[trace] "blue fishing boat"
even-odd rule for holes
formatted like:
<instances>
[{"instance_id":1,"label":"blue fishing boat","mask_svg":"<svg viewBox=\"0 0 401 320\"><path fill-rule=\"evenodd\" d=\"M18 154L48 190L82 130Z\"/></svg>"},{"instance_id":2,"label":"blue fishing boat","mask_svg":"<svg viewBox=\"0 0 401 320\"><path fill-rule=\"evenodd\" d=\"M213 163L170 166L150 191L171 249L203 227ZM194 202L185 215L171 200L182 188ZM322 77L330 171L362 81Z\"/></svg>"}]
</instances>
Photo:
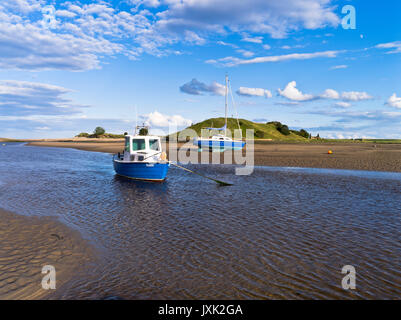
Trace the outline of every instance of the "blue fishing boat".
<instances>
[{"instance_id":1,"label":"blue fishing boat","mask_svg":"<svg viewBox=\"0 0 401 320\"><path fill-rule=\"evenodd\" d=\"M161 140L159 136L125 135L125 147L123 153L119 153L113 157L113 162L115 171L118 175L133 179L153 181L161 181L165 180L170 164L167 160L166 154L162 149Z\"/></svg>"},{"instance_id":2,"label":"blue fishing boat","mask_svg":"<svg viewBox=\"0 0 401 320\"><path fill-rule=\"evenodd\" d=\"M229 82L228 77L226 74L225 84L226 82L225 91L225 125L220 128L215 128L211 127L203 128L212 132L217 131L221 132L224 131L224 134L218 134L207 137L201 137L193 139L193 144L198 146L201 151L203 149L223 151L228 149L235 150L240 150L244 147L246 143L242 139L242 133L237 115L237 122L239 131L241 135L240 139L233 139L227 136L227 124L228 96ZM231 89L230 85L230 90L232 101L233 106L235 106Z\"/></svg>"}]
</instances>

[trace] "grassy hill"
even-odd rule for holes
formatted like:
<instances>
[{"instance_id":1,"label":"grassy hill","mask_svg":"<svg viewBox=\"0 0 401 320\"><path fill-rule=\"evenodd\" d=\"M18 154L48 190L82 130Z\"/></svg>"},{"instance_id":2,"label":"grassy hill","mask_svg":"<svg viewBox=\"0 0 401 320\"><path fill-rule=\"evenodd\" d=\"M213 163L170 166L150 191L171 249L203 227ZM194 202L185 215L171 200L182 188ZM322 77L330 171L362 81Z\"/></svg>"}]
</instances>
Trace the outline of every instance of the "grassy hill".
<instances>
[{"instance_id":1,"label":"grassy hill","mask_svg":"<svg viewBox=\"0 0 401 320\"><path fill-rule=\"evenodd\" d=\"M281 130L287 134L280 133L280 125L283 126L279 122L261 123L256 123L248 120L242 119L238 119L242 130L242 134L245 139L246 135L246 129L253 129L255 133L254 139L270 139L280 141L307 141L308 139L300 135L299 131L291 130L287 131ZM198 136L202 135L201 134L201 129L206 127L210 127L219 128L224 126L225 120L222 116L221 118L211 118L195 124L179 132L178 134L182 133L184 136L186 129L190 129L195 130ZM235 129L238 129L237 119L233 118L227 118L227 126L233 134ZM217 131L212 134L218 133Z\"/></svg>"}]
</instances>

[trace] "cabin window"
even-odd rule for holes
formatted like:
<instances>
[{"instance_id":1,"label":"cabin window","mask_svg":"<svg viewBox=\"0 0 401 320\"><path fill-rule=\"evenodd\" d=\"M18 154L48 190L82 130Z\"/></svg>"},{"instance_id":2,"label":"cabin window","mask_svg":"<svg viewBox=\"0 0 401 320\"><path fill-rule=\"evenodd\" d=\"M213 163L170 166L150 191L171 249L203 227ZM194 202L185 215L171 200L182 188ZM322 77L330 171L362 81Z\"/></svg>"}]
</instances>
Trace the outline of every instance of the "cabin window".
<instances>
[{"instance_id":1,"label":"cabin window","mask_svg":"<svg viewBox=\"0 0 401 320\"><path fill-rule=\"evenodd\" d=\"M146 149L145 144L145 139L134 139L132 142L132 150L135 151L144 150Z\"/></svg>"},{"instance_id":2,"label":"cabin window","mask_svg":"<svg viewBox=\"0 0 401 320\"><path fill-rule=\"evenodd\" d=\"M158 139L150 139L149 141L150 149L156 151L160 151L160 144Z\"/></svg>"},{"instance_id":3,"label":"cabin window","mask_svg":"<svg viewBox=\"0 0 401 320\"><path fill-rule=\"evenodd\" d=\"M130 150L130 139L127 137L126 136L125 143L125 151L129 152Z\"/></svg>"}]
</instances>

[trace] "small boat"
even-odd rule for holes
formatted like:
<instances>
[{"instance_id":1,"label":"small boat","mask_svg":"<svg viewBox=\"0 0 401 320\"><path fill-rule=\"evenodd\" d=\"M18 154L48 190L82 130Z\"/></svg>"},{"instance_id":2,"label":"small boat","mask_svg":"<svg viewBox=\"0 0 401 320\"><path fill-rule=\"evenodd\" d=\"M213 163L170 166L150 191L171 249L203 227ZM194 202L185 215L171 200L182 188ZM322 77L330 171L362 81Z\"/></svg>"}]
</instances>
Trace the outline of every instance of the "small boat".
<instances>
[{"instance_id":1,"label":"small boat","mask_svg":"<svg viewBox=\"0 0 401 320\"><path fill-rule=\"evenodd\" d=\"M164 181L166 177L170 164L167 160L166 154L162 149L161 139L157 136L150 136L138 135L126 135L124 152L113 156L113 162L115 171L118 175L133 179L152 181Z\"/></svg>"},{"instance_id":2,"label":"small boat","mask_svg":"<svg viewBox=\"0 0 401 320\"><path fill-rule=\"evenodd\" d=\"M213 136L209 138L202 138L194 139L194 144L198 146L198 148L221 149L225 150L226 149L240 150L245 146L245 142L241 140L235 140L221 134L218 134Z\"/></svg>"},{"instance_id":3,"label":"small boat","mask_svg":"<svg viewBox=\"0 0 401 320\"><path fill-rule=\"evenodd\" d=\"M207 138L201 137L193 139L193 144L198 146L201 151L204 148L211 150L218 150L223 151L229 149L240 150L244 147L246 143L242 139L242 132L239 124L238 115L237 118L238 127L241 133L241 139L233 139L227 136L227 120L228 98L228 94L229 82L228 77L226 74L225 85L225 125L220 128L210 128L212 127L205 128L201 128L204 129L214 131L224 131L224 134L217 134ZM231 92L232 101L234 106L234 100Z\"/></svg>"}]
</instances>

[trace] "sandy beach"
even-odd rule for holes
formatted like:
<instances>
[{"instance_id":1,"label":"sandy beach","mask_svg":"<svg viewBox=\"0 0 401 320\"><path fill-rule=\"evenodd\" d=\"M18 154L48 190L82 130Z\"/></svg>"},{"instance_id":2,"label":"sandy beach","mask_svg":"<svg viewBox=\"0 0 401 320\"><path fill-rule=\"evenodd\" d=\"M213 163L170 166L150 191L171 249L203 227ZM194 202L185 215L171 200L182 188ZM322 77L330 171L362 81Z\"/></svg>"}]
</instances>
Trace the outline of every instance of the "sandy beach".
<instances>
[{"instance_id":1,"label":"sandy beach","mask_svg":"<svg viewBox=\"0 0 401 320\"><path fill-rule=\"evenodd\" d=\"M255 143L254 147L255 157L255 165L270 166L295 167L327 168L359 170L380 171L401 172L401 144L395 144L352 143L280 143ZM116 153L123 150L123 142L32 142L28 145L35 146L74 148L82 150L111 153ZM328 154L329 149L333 151L333 154ZM183 144L178 144L179 148Z\"/></svg>"},{"instance_id":2,"label":"sandy beach","mask_svg":"<svg viewBox=\"0 0 401 320\"><path fill-rule=\"evenodd\" d=\"M94 257L93 249L79 234L51 217L30 217L19 215L0 209L0 299L54 299L62 297L63 287L69 283L80 272L85 272L85 267ZM56 270L56 290L44 290L41 285L42 279L45 275L41 273L44 265L53 265Z\"/></svg>"}]
</instances>

